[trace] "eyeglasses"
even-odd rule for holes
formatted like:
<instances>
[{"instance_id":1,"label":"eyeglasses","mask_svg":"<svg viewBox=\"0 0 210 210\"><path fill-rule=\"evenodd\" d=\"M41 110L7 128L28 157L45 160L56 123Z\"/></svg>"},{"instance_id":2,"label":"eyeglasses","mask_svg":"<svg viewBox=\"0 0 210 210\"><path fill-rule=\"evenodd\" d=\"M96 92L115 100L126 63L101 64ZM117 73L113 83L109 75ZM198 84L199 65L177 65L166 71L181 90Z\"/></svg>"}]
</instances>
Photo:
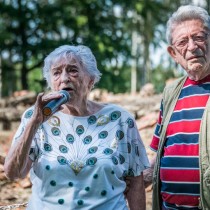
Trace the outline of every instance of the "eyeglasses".
<instances>
[{"instance_id":1,"label":"eyeglasses","mask_svg":"<svg viewBox=\"0 0 210 210\"><path fill-rule=\"evenodd\" d=\"M201 32L197 34L192 36L189 38L185 38L175 41L177 42L175 42L171 44L175 46L175 47L180 49L185 48L187 47L189 43L189 39L191 38L196 45L200 45L204 44L208 37L210 33L207 33Z\"/></svg>"}]
</instances>

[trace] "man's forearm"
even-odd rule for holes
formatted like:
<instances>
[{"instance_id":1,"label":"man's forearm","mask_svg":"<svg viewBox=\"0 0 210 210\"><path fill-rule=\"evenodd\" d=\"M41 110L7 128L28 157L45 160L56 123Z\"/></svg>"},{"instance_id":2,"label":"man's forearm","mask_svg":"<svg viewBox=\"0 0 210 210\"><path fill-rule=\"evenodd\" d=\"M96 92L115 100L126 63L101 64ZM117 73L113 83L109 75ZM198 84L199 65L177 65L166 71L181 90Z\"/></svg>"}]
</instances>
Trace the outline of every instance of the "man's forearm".
<instances>
[{"instance_id":1,"label":"man's forearm","mask_svg":"<svg viewBox=\"0 0 210 210\"><path fill-rule=\"evenodd\" d=\"M153 175L154 167L156 160L156 153L155 156L151 159L150 163L151 167L143 171L145 172L143 172L144 178L144 185L146 189L149 185L153 184L152 183Z\"/></svg>"}]
</instances>

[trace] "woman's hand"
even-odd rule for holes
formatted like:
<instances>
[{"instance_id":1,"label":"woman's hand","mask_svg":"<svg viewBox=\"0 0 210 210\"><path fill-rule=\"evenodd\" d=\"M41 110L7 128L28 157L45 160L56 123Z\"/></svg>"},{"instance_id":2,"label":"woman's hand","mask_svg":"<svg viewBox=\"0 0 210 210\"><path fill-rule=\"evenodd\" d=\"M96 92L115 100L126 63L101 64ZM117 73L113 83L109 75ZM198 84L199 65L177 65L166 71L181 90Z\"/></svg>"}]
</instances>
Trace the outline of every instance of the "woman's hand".
<instances>
[{"instance_id":1,"label":"woman's hand","mask_svg":"<svg viewBox=\"0 0 210 210\"><path fill-rule=\"evenodd\" d=\"M47 94L42 93L38 94L36 102L35 101L34 112L31 120L35 121L33 122L40 125L41 124L47 120L51 117L53 113L48 115L45 115L43 112L43 110L46 104L47 104L51 101L55 99L58 99L62 97L62 95L58 92L51 92ZM63 108L58 109L60 110Z\"/></svg>"}]
</instances>

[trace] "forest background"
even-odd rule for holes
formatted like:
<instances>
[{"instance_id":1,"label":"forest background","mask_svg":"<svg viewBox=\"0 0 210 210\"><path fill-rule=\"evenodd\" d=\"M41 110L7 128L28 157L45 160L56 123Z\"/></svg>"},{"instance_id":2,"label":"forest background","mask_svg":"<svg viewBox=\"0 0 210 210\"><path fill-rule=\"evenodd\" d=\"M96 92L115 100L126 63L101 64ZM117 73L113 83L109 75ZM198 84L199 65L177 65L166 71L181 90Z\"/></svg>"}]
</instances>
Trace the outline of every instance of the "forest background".
<instances>
[{"instance_id":1,"label":"forest background","mask_svg":"<svg viewBox=\"0 0 210 210\"><path fill-rule=\"evenodd\" d=\"M53 50L61 45L69 44L74 45L81 44L89 46L93 52L98 62L98 67L103 75L101 80L97 87L115 93L134 93L139 91L144 84L148 83L153 83L157 93L162 91L168 78L180 76L182 72L178 70L176 64L168 57L166 49L165 28L168 17L181 5L188 4L192 4L200 6L206 9L210 12L210 0L197 1L193 0L128 0L85 0L81 1L69 0L0 0L0 97L9 96L15 91L22 90L30 90L38 92L43 91L46 85L41 72L44 58Z\"/></svg>"}]
</instances>

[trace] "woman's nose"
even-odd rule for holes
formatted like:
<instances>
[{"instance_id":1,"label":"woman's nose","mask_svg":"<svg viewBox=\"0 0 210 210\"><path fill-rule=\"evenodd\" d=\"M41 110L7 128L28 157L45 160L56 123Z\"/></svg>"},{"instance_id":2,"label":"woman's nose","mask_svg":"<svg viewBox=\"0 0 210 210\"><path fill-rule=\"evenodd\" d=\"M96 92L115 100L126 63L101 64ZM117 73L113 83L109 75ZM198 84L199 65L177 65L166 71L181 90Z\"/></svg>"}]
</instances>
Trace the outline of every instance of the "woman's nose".
<instances>
[{"instance_id":1,"label":"woman's nose","mask_svg":"<svg viewBox=\"0 0 210 210\"><path fill-rule=\"evenodd\" d=\"M61 81L65 83L65 82L69 82L70 81L68 73L64 70L63 69L61 76Z\"/></svg>"}]
</instances>

